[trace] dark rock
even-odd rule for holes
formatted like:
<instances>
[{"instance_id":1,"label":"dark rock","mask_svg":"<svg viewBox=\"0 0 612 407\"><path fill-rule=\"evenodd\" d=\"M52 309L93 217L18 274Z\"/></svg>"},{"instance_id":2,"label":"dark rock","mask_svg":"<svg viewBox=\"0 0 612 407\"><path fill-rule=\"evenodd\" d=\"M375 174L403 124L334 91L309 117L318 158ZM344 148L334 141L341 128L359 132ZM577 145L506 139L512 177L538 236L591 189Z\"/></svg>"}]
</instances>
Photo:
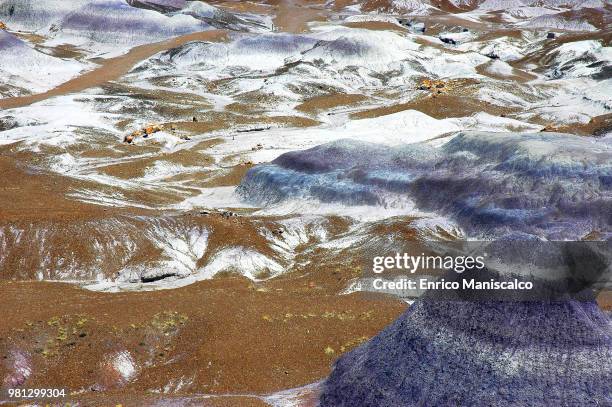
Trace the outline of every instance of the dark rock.
<instances>
[{"instance_id":1,"label":"dark rock","mask_svg":"<svg viewBox=\"0 0 612 407\"><path fill-rule=\"evenodd\" d=\"M168 272L166 273L158 274L143 276L140 277L140 281L143 283L147 283L159 281L164 279L170 277L176 276L176 273L172 272Z\"/></svg>"}]
</instances>

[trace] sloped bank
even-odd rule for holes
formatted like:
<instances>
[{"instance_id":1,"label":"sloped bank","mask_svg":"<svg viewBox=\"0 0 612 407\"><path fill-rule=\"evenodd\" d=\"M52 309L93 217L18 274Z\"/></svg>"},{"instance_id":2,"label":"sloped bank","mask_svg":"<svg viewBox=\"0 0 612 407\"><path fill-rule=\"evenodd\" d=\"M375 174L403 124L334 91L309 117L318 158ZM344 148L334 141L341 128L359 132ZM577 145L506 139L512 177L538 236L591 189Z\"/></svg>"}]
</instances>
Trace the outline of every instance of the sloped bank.
<instances>
[{"instance_id":1,"label":"sloped bank","mask_svg":"<svg viewBox=\"0 0 612 407\"><path fill-rule=\"evenodd\" d=\"M450 302L425 300L416 303L394 323L370 341L339 359L324 386L321 398L321 407L366 406L411 406L430 405L443 406L460 405L464 406L589 405L607 405L612 399L609 383L612 379L612 334L609 318L592 302L569 301L556 303Z\"/></svg>"}]
</instances>

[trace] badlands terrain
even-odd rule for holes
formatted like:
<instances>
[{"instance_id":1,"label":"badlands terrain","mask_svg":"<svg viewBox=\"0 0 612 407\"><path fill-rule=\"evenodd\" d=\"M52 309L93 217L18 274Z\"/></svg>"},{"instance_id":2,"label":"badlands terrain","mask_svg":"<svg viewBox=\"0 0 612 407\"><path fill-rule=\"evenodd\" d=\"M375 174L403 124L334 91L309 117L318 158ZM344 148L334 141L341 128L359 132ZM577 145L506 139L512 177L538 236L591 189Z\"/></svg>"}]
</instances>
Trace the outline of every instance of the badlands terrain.
<instances>
[{"instance_id":1,"label":"badlands terrain","mask_svg":"<svg viewBox=\"0 0 612 407\"><path fill-rule=\"evenodd\" d=\"M396 298L360 293L358 282L367 254L401 250L408 241L496 238L510 234L553 240L609 240L612 236L612 5L607 0L307 0L231 1L140 0L0 0L0 333L0 403L9 403L6 388L68 388L70 401L82 405L316 406L321 385L337 358L369 340L405 312L409 304ZM344 405L329 388L324 405ZM610 308L611 297L605 292L598 297L600 308ZM604 328L610 350L610 323L599 321Z\"/></svg>"}]
</instances>

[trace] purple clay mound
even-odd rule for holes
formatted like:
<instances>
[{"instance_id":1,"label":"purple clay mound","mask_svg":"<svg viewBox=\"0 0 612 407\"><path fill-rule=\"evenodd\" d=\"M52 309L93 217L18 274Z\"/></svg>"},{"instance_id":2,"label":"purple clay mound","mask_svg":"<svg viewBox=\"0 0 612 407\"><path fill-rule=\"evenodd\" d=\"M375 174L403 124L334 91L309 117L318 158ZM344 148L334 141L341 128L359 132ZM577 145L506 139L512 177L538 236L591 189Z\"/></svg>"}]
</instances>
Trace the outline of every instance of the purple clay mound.
<instances>
[{"instance_id":1,"label":"purple clay mound","mask_svg":"<svg viewBox=\"0 0 612 407\"><path fill-rule=\"evenodd\" d=\"M106 0L89 4L70 14L62 21L61 30L66 33L104 43L112 42L135 43L145 43L157 39L163 39L198 31L210 29L209 25L187 16L168 17L157 12L131 7L127 3L116 0Z\"/></svg>"},{"instance_id":2,"label":"purple clay mound","mask_svg":"<svg viewBox=\"0 0 612 407\"><path fill-rule=\"evenodd\" d=\"M415 144L393 147L349 140L341 140L306 150L286 153L269 164L257 166L247 173L238 190L245 199L260 204L272 204L291 199L313 199L350 205L389 206L400 199L409 200L420 209L454 219L469 235L494 237L520 231L554 240L578 239L594 230L608 237L612 229L612 146L609 141L587 139L559 133L536 133L532 134L506 133L464 132L457 135L441 147L433 147L427 144Z\"/></svg>"},{"instance_id":3,"label":"purple clay mound","mask_svg":"<svg viewBox=\"0 0 612 407\"><path fill-rule=\"evenodd\" d=\"M340 358L324 385L320 401L321 407L444 406L563 406L612 405L612 335L610 318L598 308L596 303L571 300L560 302L478 302L444 301L427 298L417 302L394 323L368 342Z\"/></svg>"}]
</instances>

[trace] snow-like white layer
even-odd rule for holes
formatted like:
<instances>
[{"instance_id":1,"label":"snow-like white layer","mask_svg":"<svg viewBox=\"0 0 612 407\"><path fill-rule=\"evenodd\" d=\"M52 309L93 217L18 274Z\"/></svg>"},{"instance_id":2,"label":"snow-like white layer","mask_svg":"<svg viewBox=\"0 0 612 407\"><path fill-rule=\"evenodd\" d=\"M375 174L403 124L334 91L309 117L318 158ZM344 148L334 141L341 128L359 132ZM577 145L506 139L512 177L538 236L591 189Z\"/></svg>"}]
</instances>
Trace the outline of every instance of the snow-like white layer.
<instances>
[{"instance_id":1,"label":"snow-like white layer","mask_svg":"<svg viewBox=\"0 0 612 407\"><path fill-rule=\"evenodd\" d=\"M321 41L310 50L303 53L303 60L312 62L317 61L340 66L355 65L378 69L394 61L398 61L405 57L408 51L416 51L420 46L405 37L393 32L342 28L328 29L319 31L314 37Z\"/></svg>"},{"instance_id":2,"label":"snow-like white layer","mask_svg":"<svg viewBox=\"0 0 612 407\"><path fill-rule=\"evenodd\" d=\"M198 2L192 2L188 3L185 7L181 9L181 13L188 14L202 18L214 18L223 12L218 8L204 2Z\"/></svg>"},{"instance_id":3,"label":"snow-like white layer","mask_svg":"<svg viewBox=\"0 0 612 407\"><path fill-rule=\"evenodd\" d=\"M88 289L99 291L144 290L164 289L180 287L202 280L212 278L220 272L235 272L253 280L267 279L285 271L294 263L297 254L302 252L302 245L309 244L314 248L320 243L327 241L330 236L330 224L327 216L308 215L286 217L275 222L274 226L260 223L257 232L267 243L273 254L264 254L253 248L234 245L219 248L216 252L211 254L204 265L196 266L205 256L208 246L209 230L204 227L185 225L174 220L160 220L156 218L141 218L145 222L144 227L137 223L138 233L142 229L144 238L160 250L159 259L154 259L132 266L129 260L133 254L128 255L126 259L128 266L119 270L119 277L114 280L98 278L99 282L87 285ZM126 241L118 242L120 246L128 246L132 253L139 245L128 237ZM20 235L10 232L18 240ZM2 231L0 228L0 244L2 244L1 235Z\"/></svg>"},{"instance_id":4,"label":"snow-like white layer","mask_svg":"<svg viewBox=\"0 0 612 407\"><path fill-rule=\"evenodd\" d=\"M565 9L596 8L606 6L602 0L514 0L486 0L477 7L481 10L487 10L491 11L498 10L503 10L505 11L514 10L518 11L528 9L530 13L534 13L538 10L543 14ZM535 14L527 15L524 17L533 17Z\"/></svg>"},{"instance_id":5,"label":"snow-like white layer","mask_svg":"<svg viewBox=\"0 0 612 407\"><path fill-rule=\"evenodd\" d=\"M26 90L31 93L43 92L78 75L88 65L72 60L67 60L50 56L36 50L12 34L5 31L0 30L0 85L9 86L15 86Z\"/></svg>"},{"instance_id":6,"label":"snow-like white layer","mask_svg":"<svg viewBox=\"0 0 612 407\"><path fill-rule=\"evenodd\" d=\"M265 402L273 407L302 407L306 401L314 398L322 384L322 382L317 382L296 388L281 391L262 397Z\"/></svg>"},{"instance_id":7,"label":"snow-like white layer","mask_svg":"<svg viewBox=\"0 0 612 407\"><path fill-rule=\"evenodd\" d=\"M410 224L417 230L425 240L429 240L433 238L441 240L447 240L448 236L452 236L458 240L465 239L466 237L460 226L451 220L447 218L433 216L431 217L425 217L417 219Z\"/></svg>"},{"instance_id":8,"label":"snow-like white layer","mask_svg":"<svg viewBox=\"0 0 612 407\"><path fill-rule=\"evenodd\" d=\"M346 137L365 141L380 142L387 144L414 143L430 139L444 133L455 131L460 128L453 123L449 119L441 120L435 119L421 112L414 110L408 110L375 118L352 121L348 122L341 130Z\"/></svg>"},{"instance_id":9,"label":"snow-like white layer","mask_svg":"<svg viewBox=\"0 0 612 407\"><path fill-rule=\"evenodd\" d=\"M144 145L153 142L157 145L162 145L162 152L169 152L176 151L180 145L185 143L180 138L165 131L160 131L151 136L146 139L143 138L139 138L134 141L134 144L139 145Z\"/></svg>"},{"instance_id":10,"label":"snow-like white layer","mask_svg":"<svg viewBox=\"0 0 612 407\"><path fill-rule=\"evenodd\" d=\"M453 118L438 120L416 110L406 110L400 112L375 118L349 121L342 125L326 126L304 129L294 129L290 131L283 129L274 129L253 133L246 133L240 136L240 141L227 140L227 142L213 147L209 150L210 154L220 158L234 155L243 152L243 156L256 163L268 162L289 151L305 149L336 140L347 138L389 145L394 145L415 143L433 139L443 134L469 129L486 129L490 131L517 131L540 130L541 126L507 118L496 117L485 113L479 113L473 116L462 118ZM250 147L261 143L264 149L251 151Z\"/></svg>"},{"instance_id":11,"label":"snow-like white layer","mask_svg":"<svg viewBox=\"0 0 612 407\"><path fill-rule=\"evenodd\" d=\"M545 14L522 23L518 23L518 26L532 28L542 28L569 31L595 31L598 29L586 21L572 19L568 19L563 16L556 14Z\"/></svg>"},{"instance_id":12,"label":"snow-like white layer","mask_svg":"<svg viewBox=\"0 0 612 407\"><path fill-rule=\"evenodd\" d=\"M534 18L546 15L558 13L558 10L539 7L520 7L511 7L503 9L505 14L510 16L516 20L521 20Z\"/></svg>"},{"instance_id":13,"label":"snow-like white layer","mask_svg":"<svg viewBox=\"0 0 612 407\"><path fill-rule=\"evenodd\" d=\"M112 359L112 365L116 371L120 374L121 378L126 382L130 381L134 377L136 373L136 368L134 360L131 355L128 351L122 351L115 354Z\"/></svg>"},{"instance_id":14,"label":"snow-like white layer","mask_svg":"<svg viewBox=\"0 0 612 407\"><path fill-rule=\"evenodd\" d=\"M240 247L228 247L215 254L205 267L199 270L195 277L198 279L208 279L213 277L217 274L225 271L236 272L252 280L257 280L261 278L262 272L266 278L279 274L284 271L284 267L274 260L254 250Z\"/></svg>"},{"instance_id":15,"label":"snow-like white layer","mask_svg":"<svg viewBox=\"0 0 612 407\"><path fill-rule=\"evenodd\" d=\"M124 283L138 283L144 280L153 280L169 276L181 278L193 275L197 270L197 262L204 254L207 247L209 233L206 229L194 228L184 231L178 231L163 225L158 225L152 230L146 230L147 238L160 250L163 260L139 265L121 270L117 285Z\"/></svg>"},{"instance_id":16,"label":"snow-like white layer","mask_svg":"<svg viewBox=\"0 0 612 407\"><path fill-rule=\"evenodd\" d=\"M612 88L603 86L599 83L585 78L570 79L572 80L555 81L553 89L547 89L548 99L528 104L530 108L519 114L519 118L527 118L538 115L544 119L552 122L571 123L588 123L592 117L609 113L612 108Z\"/></svg>"},{"instance_id":17,"label":"snow-like white layer","mask_svg":"<svg viewBox=\"0 0 612 407\"><path fill-rule=\"evenodd\" d=\"M66 16L93 0L48 0L44 1L34 0L4 0L0 5L0 20L6 23L11 29L25 31L34 31L45 30L54 25L56 26Z\"/></svg>"},{"instance_id":18,"label":"snow-like white layer","mask_svg":"<svg viewBox=\"0 0 612 407\"><path fill-rule=\"evenodd\" d=\"M444 42L450 42L454 45L457 44L461 44L470 41L474 38L474 34L469 31L463 31L461 32L455 32L441 33L438 37Z\"/></svg>"},{"instance_id":19,"label":"snow-like white layer","mask_svg":"<svg viewBox=\"0 0 612 407\"><path fill-rule=\"evenodd\" d=\"M398 18L393 16L376 14L356 14L354 15L350 15L345 17L343 21L348 23L353 22L365 22L369 21L386 22L394 24L401 26L398 21Z\"/></svg>"},{"instance_id":20,"label":"snow-like white layer","mask_svg":"<svg viewBox=\"0 0 612 407\"><path fill-rule=\"evenodd\" d=\"M509 77L513 75L513 67L507 63L501 60L495 60L485 66L484 71L496 76Z\"/></svg>"},{"instance_id":21,"label":"snow-like white layer","mask_svg":"<svg viewBox=\"0 0 612 407\"><path fill-rule=\"evenodd\" d=\"M429 1L425 0L392 0L394 11L401 13L405 13L408 12L412 15L425 15L431 13L436 8L429 4Z\"/></svg>"},{"instance_id":22,"label":"snow-like white layer","mask_svg":"<svg viewBox=\"0 0 612 407\"><path fill-rule=\"evenodd\" d=\"M444 119L456 124L456 125L463 130L477 130L497 132L501 133L510 131L517 132L538 131L542 129L542 126L510 118L495 116L482 112L481 112L471 116L462 118Z\"/></svg>"},{"instance_id":23,"label":"snow-like white layer","mask_svg":"<svg viewBox=\"0 0 612 407\"><path fill-rule=\"evenodd\" d=\"M390 0L387 2L378 3L380 7L375 8L375 12L384 12L403 15L407 13L411 15L426 15L436 10L436 8L432 6L428 0ZM376 7L377 3L375 2L367 2L369 7ZM357 10L362 10L364 9L363 5L356 5ZM357 2L361 4L365 2Z\"/></svg>"},{"instance_id":24,"label":"snow-like white layer","mask_svg":"<svg viewBox=\"0 0 612 407\"><path fill-rule=\"evenodd\" d=\"M590 40L565 43L559 46L553 52L554 58L548 65L552 67L548 71L548 75L553 78L563 77L566 78L572 78L591 75L596 72L603 66L610 66L612 63L612 47L604 46L600 41Z\"/></svg>"},{"instance_id":25,"label":"snow-like white layer","mask_svg":"<svg viewBox=\"0 0 612 407\"><path fill-rule=\"evenodd\" d=\"M196 271L196 266L198 261L204 254L207 247L209 234L208 230L201 228L192 228L188 230L178 232L166 227L162 225L157 225L149 234L149 239L154 242L168 260L164 262L157 268L157 272L148 271L144 277L162 274L171 270L179 276L186 276Z\"/></svg>"},{"instance_id":26,"label":"snow-like white layer","mask_svg":"<svg viewBox=\"0 0 612 407\"><path fill-rule=\"evenodd\" d=\"M349 138L386 144L414 143L433 138L444 133L456 131L461 128L454 123L454 119L437 120L413 109L375 118L351 121L339 127L333 126L304 129L295 129L291 131L284 129L275 129L254 133L247 133L240 136L240 142L229 141L214 147L210 149L210 153L216 156L224 157L242 151L248 155L249 159L257 163L271 161L283 153L298 149L304 149L338 139ZM251 152L250 145L262 144L265 148Z\"/></svg>"},{"instance_id":27,"label":"snow-like white layer","mask_svg":"<svg viewBox=\"0 0 612 407\"><path fill-rule=\"evenodd\" d=\"M75 136L74 131L80 128L93 128L113 134L118 133L111 124L118 115L99 112L89 103L85 103L79 99L85 95L68 95L57 97L22 108L12 109L6 112L21 119L20 121L29 123L27 127L17 127L0 133L0 145L24 141L31 149L35 150L41 145L65 146L79 142L79 138Z\"/></svg>"},{"instance_id":28,"label":"snow-like white layer","mask_svg":"<svg viewBox=\"0 0 612 407\"><path fill-rule=\"evenodd\" d=\"M252 205L249 205L242 202L235 192L235 187L231 186L225 187L215 187L202 189L201 193L193 197L187 198L180 203L172 207L172 209L185 210L190 210L196 208L216 208L220 209L243 208L252 208Z\"/></svg>"},{"instance_id":29,"label":"snow-like white layer","mask_svg":"<svg viewBox=\"0 0 612 407\"><path fill-rule=\"evenodd\" d=\"M380 210L372 211L372 206L360 205L345 206L341 204L329 203L323 203L317 200L300 199L298 200L287 200L278 204L266 206L254 213L259 216L285 216L298 214L304 216L316 215L321 216L326 216L333 215L347 217L359 222L370 222L384 219L389 217L414 215L417 216L428 216L428 213L418 212L410 201L401 202L404 205L399 205L392 207L380 208ZM320 247L328 247L330 243L323 243Z\"/></svg>"},{"instance_id":30,"label":"snow-like white layer","mask_svg":"<svg viewBox=\"0 0 612 407\"><path fill-rule=\"evenodd\" d=\"M211 24L217 27L226 27L239 30L260 31L273 31L273 26L272 19L268 16L264 16L253 14L236 14L200 1L189 2L176 13L181 14L188 15Z\"/></svg>"},{"instance_id":31,"label":"snow-like white layer","mask_svg":"<svg viewBox=\"0 0 612 407\"><path fill-rule=\"evenodd\" d=\"M547 7L565 8L576 9L590 7L588 8L599 7L604 7L607 2L600 0L531 0L530 6L531 4L532 6L541 5Z\"/></svg>"},{"instance_id":32,"label":"snow-like white layer","mask_svg":"<svg viewBox=\"0 0 612 407\"><path fill-rule=\"evenodd\" d=\"M432 76L444 78L476 78L480 76L476 72L475 67L481 64L488 62L490 58L475 52L469 52L458 54L448 54L439 50L437 53L432 52L425 55L425 60L423 64L424 69Z\"/></svg>"},{"instance_id":33,"label":"snow-like white layer","mask_svg":"<svg viewBox=\"0 0 612 407\"><path fill-rule=\"evenodd\" d=\"M175 175L184 174L197 171L201 169L200 167L188 167L178 164L165 161L156 161L152 167L147 167L143 176L142 180L146 182L153 182L162 181L166 179Z\"/></svg>"},{"instance_id":34,"label":"snow-like white layer","mask_svg":"<svg viewBox=\"0 0 612 407\"><path fill-rule=\"evenodd\" d=\"M529 1L525 0L486 0L478 7L482 10L505 10L512 7L520 6L524 6Z\"/></svg>"},{"instance_id":35,"label":"snow-like white layer","mask_svg":"<svg viewBox=\"0 0 612 407\"><path fill-rule=\"evenodd\" d=\"M302 244L306 244L315 241L325 241L328 237L328 231L327 229L328 223L325 217L312 214L305 214L304 216L298 217L292 217L278 221L282 228L282 239L277 239L273 234L265 233L266 237L271 241L274 241L277 248L283 251L290 252Z\"/></svg>"},{"instance_id":36,"label":"snow-like white layer","mask_svg":"<svg viewBox=\"0 0 612 407\"><path fill-rule=\"evenodd\" d=\"M298 57L301 53L314 45L316 40L301 36L278 34L265 34L255 37L243 37L229 44L196 42L188 44L179 51L163 54L160 58L160 62L170 62L180 68L192 67L196 69L208 69L212 68L221 69L228 67L241 67L253 70L272 70L282 66L287 58Z\"/></svg>"},{"instance_id":37,"label":"snow-like white layer","mask_svg":"<svg viewBox=\"0 0 612 407\"><path fill-rule=\"evenodd\" d=\"M519 40L514 39L510 37L502 37L491 41L481 42L469 42L461 44L458 48L462 51L473 51L489 57L499 58L503 61L511 61L519 59L523 57L524 53L520 46Z\"/></svg>"}]
</instances>

